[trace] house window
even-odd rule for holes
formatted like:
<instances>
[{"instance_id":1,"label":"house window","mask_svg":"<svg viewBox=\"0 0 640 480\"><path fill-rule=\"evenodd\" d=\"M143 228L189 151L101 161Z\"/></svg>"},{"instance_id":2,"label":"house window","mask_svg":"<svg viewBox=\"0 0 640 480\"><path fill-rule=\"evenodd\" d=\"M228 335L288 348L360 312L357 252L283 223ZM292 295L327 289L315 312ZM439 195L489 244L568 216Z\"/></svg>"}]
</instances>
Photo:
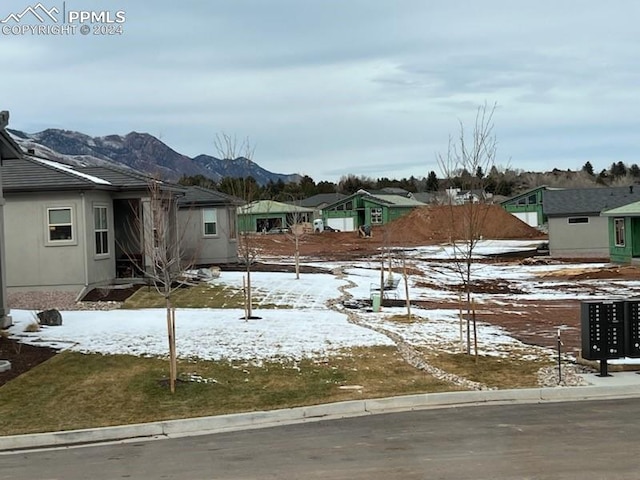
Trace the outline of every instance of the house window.
<instances>
[{"instance_id":1,"label":"house window","mask_svg":"<svg viewBox=\"0 0 640 480\"><path fill-rule=\"evenodd\" d=\"M57 208L47 208L48 226L48 236L49 242L54 242L73 241L72 211L70 207L61 207Z\"/></svg>"},{"instance_id":2,"label":"house window","mask_svg":"<svg viewBox=\"0 0 640 480\"><path fill-rule=\"evenodd\" d=\"M614 218L615 241L615 246L620 247L625 247L625 218Z\"/></svg>"},{"instance_id":3,"label":"house window","mask_svg":"<svg viewBox=\"0 0 640 480\"><path fill-rule=\"evenodd\" d=\"M533 205L537 204L537 197L535 194L528 196L528 204Z\"/></svg>"},{"instance_id":4,"label":"house window","mask_svg":"<svg viewBox=\"0 0 640 480\"><path fill-rule=\"evenodd\" d=\"M95 246L95 255L106 255L109 253L108 238L108 224L107 215L108 211L106 206L94 206L94 224Z\"/></svg>"},{"instance_id":5,"label":"house window","mask_svg":"<svg viewBox=\"0 0 640 480\"><path fill-rule=\"evenodd\" d=\"M374 224L382 224L382 208L378 207L376 208L371 208L371 223Z\"/></svg>"},{"instance_id":6,"label":"house window","mask_svg":"<svg viewBox=\"0 0 640 480\"><path fill-rule=\"evenodd\" d=\"M568 219L568 223L571 224L584 224L589 223L589 218L587 217L569 217Z\"/></svg>"},{"instance_id":7,"label":"house window","mask_svg":"<svg viewBox=\"0 0 640 480\"><path fill-rule=\"evenodd\" d=\"M203 230L205 236L213 236L217 235L217 213L216 209L210 208L204 208L203 211Z\"/></svg>"}]
</instances>

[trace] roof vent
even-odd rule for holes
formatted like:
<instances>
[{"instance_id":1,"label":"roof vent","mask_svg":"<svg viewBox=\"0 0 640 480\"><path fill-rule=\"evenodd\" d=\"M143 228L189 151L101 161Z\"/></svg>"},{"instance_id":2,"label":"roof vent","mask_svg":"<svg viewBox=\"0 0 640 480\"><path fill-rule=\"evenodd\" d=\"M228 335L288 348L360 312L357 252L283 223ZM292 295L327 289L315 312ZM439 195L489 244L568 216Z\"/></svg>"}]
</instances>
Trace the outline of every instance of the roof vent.
<instances>
[{"instance_id":1,"label":"roof vent","mask_svg":"<svg viewBox=\"0 0 640 480\"><path fill-rule=\"evenodd\" d=\"M35 155L35 149L33 148L28 148L27 151L28 154L31 155Z\"/></svg>"},{"instance_id":2,"label":"roof vent","mask_svg":"<svg viewBox=\"0 0 640 480\"><path fill-rule=\"evenodd\" d=\"M629 188L629 193L632 194L633 194L633 185L630 185Z\"/></svg>"}]
</instances>

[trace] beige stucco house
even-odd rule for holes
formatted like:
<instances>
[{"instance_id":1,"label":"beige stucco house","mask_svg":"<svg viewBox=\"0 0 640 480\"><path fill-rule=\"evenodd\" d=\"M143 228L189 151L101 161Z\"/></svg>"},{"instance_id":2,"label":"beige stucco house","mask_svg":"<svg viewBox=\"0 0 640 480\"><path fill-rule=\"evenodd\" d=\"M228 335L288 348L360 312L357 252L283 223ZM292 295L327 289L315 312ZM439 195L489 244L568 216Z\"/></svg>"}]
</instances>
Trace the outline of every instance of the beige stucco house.
<instances>
[{"instance_id":1,"label":"beige stucco house","mask_svg":"<svg viewBox=\"0 0 640 480\"><path fill-rule=\"evenodd\" d=\"M207 266L211 265L238 262L237 227L237 207L244 203L242 200L217 191L197 186L189 186L178 201L178 222L182 248L182 255L185 261L197 266Z\"/></svg>"},{"instance_id":2,"label":"beige stucco house","mask_svg":"<svg viewBox=\"0 0 640 480\"><path fill-rule=\"evenodd\" d=\"M6 274L8 291L61 290L77 292L79 297L94 287L143 276L151 264L148 245L157 233L150 225L150 178L136 172L104 167L75 167L28 155L19 155L3 162L2 168L5 202L5 249L7 253ZM175 199L183 193L182 189L164 184L160 187L169 200L167 207L171 213L167 215L169 226L166 230L169 242L177 240L177 211Z\"/></svg>"},{"instance_id":3,"label":"beige stucco house","mask_svg":"<svg viewBox=\"0 0 640 480\"><path fill-rule=\"evenodd\" d=\"M6 131L9 119L9 112L1 110L0 115L0 328L5 328L11 325L10 311L7 300L6 265L5 239L4 230L4 219L5 203L3 195L2 165L7 161L21 157L20 147L14 142Z\"/></svg>"}]
</instances>

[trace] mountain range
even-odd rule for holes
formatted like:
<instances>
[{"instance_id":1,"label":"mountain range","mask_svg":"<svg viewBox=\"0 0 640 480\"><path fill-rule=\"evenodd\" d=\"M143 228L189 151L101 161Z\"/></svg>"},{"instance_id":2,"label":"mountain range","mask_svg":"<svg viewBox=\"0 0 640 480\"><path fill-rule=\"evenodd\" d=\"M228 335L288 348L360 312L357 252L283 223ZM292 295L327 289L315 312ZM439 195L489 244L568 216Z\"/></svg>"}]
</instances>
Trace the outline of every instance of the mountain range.
<instances>
[{"instance_id":1,"label":"mountain range","mask_svg":"<svg viewBox=\"0 0 640 480\"><path fill-rule=\"evenodd\" d=\"M192 158L177 152L155 137L147 133L132 132L125 135L109 135L101 137L93 137L79 132L57 129L47 129L37 133L29 134L18 130L8 129L13 138L24 150L37 156L72 165L112 165L131 168L152 175L158 175L167 180L176 181L184 175L190 176L201 175L217 182L224 177L254 177L260 185L281 181L285 183L298 182L301 177L297 174L281 174L271 172L261 167L250 159L242 157L231 159L221 159L208 155L202 154Z\"/></svg>"}]
</instances>

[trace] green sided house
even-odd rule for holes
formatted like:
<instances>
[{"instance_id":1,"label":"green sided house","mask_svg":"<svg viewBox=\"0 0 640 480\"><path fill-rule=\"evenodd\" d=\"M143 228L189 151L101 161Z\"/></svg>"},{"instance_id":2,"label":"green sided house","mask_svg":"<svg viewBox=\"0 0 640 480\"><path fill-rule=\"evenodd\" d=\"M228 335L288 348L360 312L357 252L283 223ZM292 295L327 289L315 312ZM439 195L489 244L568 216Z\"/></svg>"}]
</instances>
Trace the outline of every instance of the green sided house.
<instances>
[{"instance_id":1,"label":"green sided house","mask_svg":"<svg viewBox=\"0 0 640 480\"><path fill-rule=\"evenodd\" d=\"M425 207L424 203L420 202L409 196L376 192L371 193L360 189L358 192L327 206L323 209L323 219L325 224L342 231L356 231L360 226L367 225L376 226L388 223L404 215L416 207Z\"/></svg>"},{"instance_id":2,"label":"green sided house","mask_svg":"<svg viewBox=\"0 0 640 480\"><path fill-rule=\"evenodd\" d=\"M255 201L237 208L238 218L238 230L242 233L276 233L283 232L292 225L311 222L313 219L314 209L270 200L262 200L260 201Z\"/></svg>"},{"instance_id":3,"label":"green sided house","mask_svg":"<svg viewBox=\"0 0 640 480\"><path fill-rule=\"evenodd\" d=\"M505 210L529 225L535 227L537 227L547 223L547 218L543 210L543 194L549 188L544 185L523 192L519 194L501 202L500 204Z\"/></svg>"},{"instance_id":4,"label":"green sided house","mask_svg":"<svg viewBox=\"0 0 640 480\"><path fill-rule=\"evenodd\" d=\"M600 214L608 219L609 246L609 253L611 262L625 264L636 263L640 263L640 202L635 202L622 206L604 211Z\"/></svg>"}]
</instances>

